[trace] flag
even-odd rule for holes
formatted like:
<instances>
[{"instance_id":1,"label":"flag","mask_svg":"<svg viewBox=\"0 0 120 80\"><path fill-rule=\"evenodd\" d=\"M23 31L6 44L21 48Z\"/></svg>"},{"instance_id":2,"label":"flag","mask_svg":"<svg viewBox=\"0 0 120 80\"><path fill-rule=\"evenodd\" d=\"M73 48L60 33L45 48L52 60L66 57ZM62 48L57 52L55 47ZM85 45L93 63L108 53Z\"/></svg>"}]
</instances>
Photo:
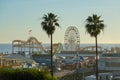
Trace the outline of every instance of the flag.
<instances>
[{"instance_id":1,"label":"flag","mask_svg":"<svg viewBox=\"0 0 120 80\"><path fill-rule=\"evenodd\" d=\"M28 32L29 36L32 32L32 31L31 28Z\"/></svg>"}]
</instances>

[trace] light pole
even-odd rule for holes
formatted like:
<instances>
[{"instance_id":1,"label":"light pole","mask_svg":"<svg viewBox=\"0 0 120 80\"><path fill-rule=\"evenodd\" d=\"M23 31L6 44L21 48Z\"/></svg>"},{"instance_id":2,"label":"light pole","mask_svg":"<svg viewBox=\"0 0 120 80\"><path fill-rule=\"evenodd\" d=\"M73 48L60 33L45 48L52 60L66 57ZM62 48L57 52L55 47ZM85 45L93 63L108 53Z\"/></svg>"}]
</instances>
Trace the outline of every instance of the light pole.
<instances>
[{"instance_id":1,"label":"light pole","mask_svg":"<svg viewBox=\"0 0 120 80\"><path fill-rule=\"evenodd\" d=\"M84 80L84 67L82 71L83 75L83 80Z\"/></svg>"},{"instance_id":2,"label":"light pole","mask_svg":"<svg viewBox=\"0 0 120 80\"><path fill-rule=\"evenodd\" d=\"M76 68L79 69L79 53L77 51L77 64Z\"/></svg>"},{"instance_id":3,"label":"light pole","mask_svg":"<svg viewBox=\"0 0 120 80\"><path fill-rule=\"evenodd\" d=\"M112 71L112 66L111 68L112 60L110 56L110 71Z\"/></svg>"}]
</instances>

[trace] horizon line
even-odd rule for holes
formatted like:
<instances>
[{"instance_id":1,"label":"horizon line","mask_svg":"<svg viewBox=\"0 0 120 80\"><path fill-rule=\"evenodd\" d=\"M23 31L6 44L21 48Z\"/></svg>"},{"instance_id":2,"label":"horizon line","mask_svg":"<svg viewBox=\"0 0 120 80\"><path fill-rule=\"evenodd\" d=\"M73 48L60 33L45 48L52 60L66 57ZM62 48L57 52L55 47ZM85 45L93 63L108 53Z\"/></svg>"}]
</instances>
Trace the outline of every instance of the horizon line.
<instances>
[{"instance_id":1,"label":"horizon line","mask_svg":"<svg viewBox=\"0 0 120 80\"><path fill-rule=\"evenodd\" d=\"M107 43L103 42L105 43L97 43L100 44L120 44L120 43ZM1 43L0 44L12 44L12 41L11 43L5 42ZM94 43L79 43L82 44L96 44ZM64 44L64 42L62 43L63 42L58 42L57 43L61 43ZM51 44L49 43L41 43L44 44ZM54 43L52 44L55 44L56 42Z\"/></svg>"}]
</instances>

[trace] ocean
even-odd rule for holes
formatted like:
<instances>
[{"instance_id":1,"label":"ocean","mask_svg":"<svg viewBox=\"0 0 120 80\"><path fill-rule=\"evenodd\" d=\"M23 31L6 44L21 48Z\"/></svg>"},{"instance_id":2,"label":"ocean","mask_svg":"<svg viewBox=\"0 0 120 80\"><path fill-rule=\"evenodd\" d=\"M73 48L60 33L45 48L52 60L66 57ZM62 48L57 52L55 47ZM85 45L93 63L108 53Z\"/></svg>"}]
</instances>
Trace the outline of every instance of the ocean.
<instances>
[{"instance_id":1,"label":"ocean","mask_svg":"<svg viewBox=\"0 0 120 80\"><path fill-rule=\"evenodd\" d=\"M12 44L0 44L0 53L5 53L3 54L10 53L12 52ZM102 47L102 49L108 49L109 50L113 47L120 47L120 44L99 44L97 45ZM80 48L81 47L94 46L96 44L80 44ZM49 44L42 44L43 47L51 46ZM63 45L64 47L64 44Z\"/></svg>"}]
</instances>

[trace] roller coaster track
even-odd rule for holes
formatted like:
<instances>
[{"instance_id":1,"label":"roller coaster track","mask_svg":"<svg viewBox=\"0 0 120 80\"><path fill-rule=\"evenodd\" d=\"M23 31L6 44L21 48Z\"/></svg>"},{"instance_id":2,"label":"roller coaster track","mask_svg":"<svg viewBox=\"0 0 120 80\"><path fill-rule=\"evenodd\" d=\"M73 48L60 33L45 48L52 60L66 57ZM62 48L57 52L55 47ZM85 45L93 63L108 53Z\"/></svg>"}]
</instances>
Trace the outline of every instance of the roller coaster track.
<instances>
[{"instance_id":1,"label":"roller coaster track","mask_svg":"<svg viewBox=\"0 0 120 80\"><path fill-rule=\"evenodd\" d=\"M45 48L43 47L41 42L40 42L34 37L30 37L26 40L28 41L18 40L13 40L12 43L12 51L14 54L14 49L15 47L20 48L18 51L23 48L34 48L39 49L45 52L47 52ZM53 52L54 54L59 53L62 49L63 51L63 47L61 43L56 43L58 44L53 44ZM50 47L49 45L49 49L50 51Z\"/></svg>"},{"instance_id":2,"label":"roller coaster track","mask_svg":"<svg viewBox=\"0 0 120 80\"><path fill-rule=\"evenodd\" d=\"M22 49L23 48L35 48L40 49L44 51L46 51L44 47L43 47L41 42L40 42L34 37L30 37L30 39L29 37L27 41L19 40L13 40L12 43L12 52L14 52L14 48L17 47Z\"/></svg>"},{"instance_id":3,"label":"roller coaster track","mask_svg":"<svg viewBox=\"0 0 120 80\"><path fill-rule=\"evenodd\" d=\"M59 53L63 50L63 47L61 43L58 43L56 47L55 49L54 47L54 54Z\"/></svg>"}]
</instances>

